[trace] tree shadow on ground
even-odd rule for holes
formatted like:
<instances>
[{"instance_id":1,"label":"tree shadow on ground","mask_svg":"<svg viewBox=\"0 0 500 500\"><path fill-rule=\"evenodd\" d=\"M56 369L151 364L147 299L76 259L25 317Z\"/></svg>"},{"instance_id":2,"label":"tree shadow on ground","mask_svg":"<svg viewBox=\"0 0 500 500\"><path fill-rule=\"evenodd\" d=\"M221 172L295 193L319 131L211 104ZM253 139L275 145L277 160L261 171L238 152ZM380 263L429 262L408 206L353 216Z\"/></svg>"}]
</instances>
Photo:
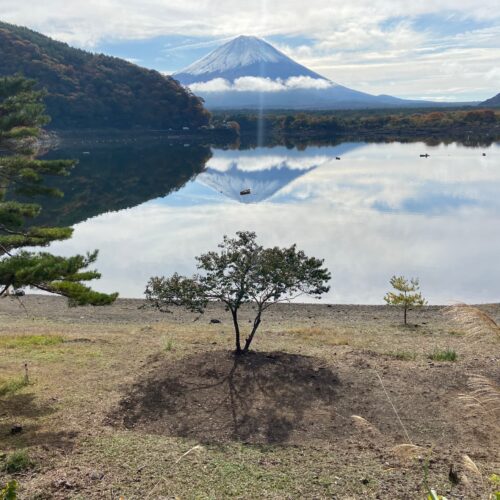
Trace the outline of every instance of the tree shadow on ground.
<instances>
[{"instance_id":1,"label":"tree shadow on ground","mask_svg":"<svg viewBox=\"0 0 500 500\"><path fill-rule=\"evenodd\" d=\"M56 411L50 404L44 403L40 403L34 393L22 393L20 394L13 394L6 396L0 397L0 417L37 418L52 414Z\"/></svg>"},{"instance_id":2,"label":"tree shadow on ground","mask_svg":"<svg viewBox=\"0 0 500 500\"><path fill-rule=\"evenodd\" d=\"M253 443L280 443L307 439L325 431L324 421L333 422L338 377L318 359L304 356L282 353L251 353L246 356L236 356L224 350L200 355L191 356L175 362L161 361L151 374L136 383L122 400L118 410L111 416L113 421L122 423L126 428L138 428L155 433L194 438L202 442L211 442L235 440Z\"/></svg>"},{"instance_id":3,"label":"tree shadow on ground","mask_svg":"<svg viewBox=\"0 0 500 500\"><path fill-rule=\"evenodd\" d=\"M48 446L52 448L68 449L72 448L77 433L72 431L56 430L47 430L42 424L38 423L44 417L54 414L57 410L49 403L39 401L35 394L29 393L23 393L21 394L14 394L0 398L0 447L3 446L7 448L23 448L27 446ZM11 433L13 425L22 424L22 430L18 433Z\"/></svg>"}]
</instances>

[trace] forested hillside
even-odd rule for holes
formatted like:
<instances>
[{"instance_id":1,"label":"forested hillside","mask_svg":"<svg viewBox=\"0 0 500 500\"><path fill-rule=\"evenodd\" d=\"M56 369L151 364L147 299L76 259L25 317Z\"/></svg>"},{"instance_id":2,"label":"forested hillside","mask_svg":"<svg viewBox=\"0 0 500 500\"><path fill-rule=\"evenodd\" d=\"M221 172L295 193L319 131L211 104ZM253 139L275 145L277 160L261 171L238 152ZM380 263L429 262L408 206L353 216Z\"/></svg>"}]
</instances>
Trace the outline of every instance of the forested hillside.
<instances>
[{"instance_id":1,"label":"forested hillside","mask_svg":"<svg viewBox=\"0 0 500 500\"><path fill-rule=\"evenodd\" d=\"M48 114L52 117L51 128L179 128L184 126L197 127L208 123L209 116L200 99L187 91L175 80L154 71L145 69L120 59L76 49L28 29L0 22L0 77L20 73L39 82L39 86L47 89L46 101Z\"/></svg>"}]
</instances>

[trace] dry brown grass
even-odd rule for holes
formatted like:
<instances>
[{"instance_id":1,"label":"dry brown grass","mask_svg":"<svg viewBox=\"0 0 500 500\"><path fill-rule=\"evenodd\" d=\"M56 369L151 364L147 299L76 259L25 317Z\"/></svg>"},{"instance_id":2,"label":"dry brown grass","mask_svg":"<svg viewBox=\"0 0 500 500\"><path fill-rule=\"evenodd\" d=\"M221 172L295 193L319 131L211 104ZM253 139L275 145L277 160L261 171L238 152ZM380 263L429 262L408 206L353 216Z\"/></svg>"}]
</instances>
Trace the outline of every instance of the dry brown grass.
<instances>
[{"instance_id":1,"label":"dry brown grass","mask_svg":"<svg viewBox=\"0 0 500 500\"><path fill-rule=\"evenodd\" d=\"M290 335L298 338L297 340L318 342L324 344L334 346L340 346L349 345L350 340L345 334L332 329L315 327L305 327L301 328L290 329L285 332L285 335Z\"/></svg>"},{"instance_id":2,"label":"dry brown grass","mask_svg":"<svg viewBox=\"0 0 500 500\"><path fill-rule=\"evenodd\" d=\"M470 337L482 337L486 335L492 335L496 337L500 340L500 327L489 314L477 307L461 303L461 304L454 305L445 309L445 315L449 317L459 325L466 333Z\"/></svg>"},{"instance_id":3,"label":"dry brown grass","mask_svg":"<svg viewBox=\"0 0 500 500\"><path fill-rule=\"evenodd\" d=\"M32 383L1 399L0 448L8 452L26 448L39 464L35 474L20 476L22 498L44 497L58 499L142 498L153 491L150 497L209 498L423 498L421 470L412 457L424 455L430 443L437 442L428 481L442 493L448 489L449 458L468 454L487 478L499 467L493 460L494 441L479 441L481 433L460 434L465 424L457 402L457 394L467 392L465 373L476 373L495 385L498 369L491 361L492 351L498 343L492 334L474 346L468 338L450 334L449 318L443 318L441 308L424 308L415 314L419 328L403 329L393 311L383 307L323 306L278 307L266 316L255 340L255 349L261 352L280 351L314 357L338 374L340 383L334 403L339 421L345 420L344 432L326 434L312 443L298 446L257 446L238 442L205 445L200 453L197 440L109 427L106 418L136 381L154 369L154 359L177 363L188 356L229 349L233 346L232 326L223 309L215 307L197 322L190 314L161 315L139 310L133 301L120 301L110 309L66 308L57 300L27 297L26 303L35 320L28 319L15 305L0 304L0 379L9 380L23 375L24 362L28 362ZM425 355L433 349L449 347L460 353L457 362L433 367ZM415 445L396 445L406 439L372 370L377 369ZM64 342L22 345L18 337L61 337ZM471 393L492 411L484 385L470 386ZM11 437L8 430L14 422L23 425L23 433ZM382 355L389 352L415 353L407 363L406 354L394 357ZM246 324L253 312L244 310L241 317ZM221 324L208 324L211 317L223 320ZM101 480L91 479L95 472L105 474ZM74 487L58 486L64 478ZM482 423L476 420L472 423L482 430ZM309 407L313 419L317 407ZM172 348L164 348L171 338Z\"/></svg>"},{"instance_id":4,"label":"dry brown grass","mask_svg":"<svg viewBox=\"0 0 500 500\"><path fill-rule=\"evenodd\" d=\"M498 422L500 419L500 388L491 380L484 376L478 375L474 375L468 378L468 386L472 392L460 395L459 398L467 407L479 410L485 414L491 415L495 419L497 429L499 427Z\"/></svg>"},{"instance_id":5,"label":"dry brown grass","mask_svg":"<svg viewBox=\"0 0 500 500\"><path fill-rule=\"evenodd\" d=\"M402 462L411 462L420 457L426 456L428 453L426 449L422 447L412 444L404 443L392 447L390 451Z\"/></svg>"},{"instance_id":6,"label":"dry brown grass","mask_svg":"<svg viewBox=\"0 0 500 500\"><path fill-rule=\"evenodd\" d=\"M381 434L379 430L372 424L366 419L360 416L356 415L352 415L351 418L352 419L355 426L356 427L360 430L364 432L368 432L370 434L375 435L379 435Z\"/></svg>"}]
</instances>

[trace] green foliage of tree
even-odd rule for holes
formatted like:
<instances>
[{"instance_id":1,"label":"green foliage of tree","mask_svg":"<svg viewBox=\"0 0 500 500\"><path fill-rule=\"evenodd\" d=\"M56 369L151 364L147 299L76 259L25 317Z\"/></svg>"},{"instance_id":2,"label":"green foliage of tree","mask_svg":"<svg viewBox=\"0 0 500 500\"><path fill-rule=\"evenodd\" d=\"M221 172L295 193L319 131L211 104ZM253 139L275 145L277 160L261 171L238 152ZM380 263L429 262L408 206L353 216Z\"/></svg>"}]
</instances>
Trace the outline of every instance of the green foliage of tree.
<instances>
[{"instance_id":1,"label":"green foliage of tree","mask_svg":"<svg viewBox=\"0 0 500 500\"><path fill-rule=\"evenodd\" d=\"M12 481L7 482L5 486L0 492L0 500L16 500L17 496L18 484L16 480L12 480Z\"/></svg>"},{"instance_id":2,"label":"green foliage of tree","mask_svg":"<svg viewBox=\"0 0 500 500\"><path fill-rule=\"evenodd\" d=\"M389 292L384 296L385 302L389 305L401 307L404 312L404 324L407 325L407 311L413 308L423 306L427 304L427 302L423 297L420 291L419 280L416 278L412 278L408 280L403 276L393 276L390 281L391 286L399 293Z\"/></svg>"},{"instance_id":3,"label":"green foliage of tree","mask_svg":"<svg viewBox=\"0 0 500 500\"><path fill-rule=\"evenodd\" d=\"M188 126L192 128L207 125L211 115L204 109L202 100L182 87L175 79L152 70L145 69L121 59L100 54L95 54L71 47L29 29L0 22L0 77L19 73L28 78L35 78L47 91L46 103L54 128L111 128L126 129L138 127L151 129Z\"/></svg>"},{"instance_id":4,"label":"green foliage of tree","mask_svg":"<svg viewBox=\"0 0 500 500\"><path fill-rule=\"evenodd\" d=\"M215 301L224 303L232 317L235 334L235 354L247 353L262 319L263 313L274 304L306 295L318 298L329 290L328 282L331 276L327 269L323 267L323 260L307 256L294 245L287 248L272 247L265 248L257 244L255 232L236 232L236 238L223 237L223 241L219 246L220 251L212 251L197 257L198 267L204 273L188 278L175 274L170 277L152 277L146 286L146 298L152 306L167 313L172 306L180 306L202 314L209 302ZM256 314L250 330L242 346L238 312L244 303L254 303Z\"/></svg>"},{"instance_id":5,"label":"green foliage of tree","mask_svg":"<svg viewBox=\"0 0 500 500\"><path fill-rule=\"evenodd\" d=\"M86 270L97 259L97 252L67 258L55 256L48 252L36 252L25 250L30 247L44 247L55 241L71 238L72 229L67 227L39 227L31 224L41 211L41 205L18 201L20 196L27 198L37 196L63 196L58 190L46 186L44 182L48 176L67 175L74 164L72 160L60 160L42 161L35 158L36 141L41 132L41 126L48 122L42 99L44 93L34 90L35 82L18 76L0 78L0 174L0 297L9 293L12 288L31 287L65 296L71 305L104 305L114 301L118 294L109 295L96 292L82 283L101 277L96 270Z\"/></svg>"}]
</instances>

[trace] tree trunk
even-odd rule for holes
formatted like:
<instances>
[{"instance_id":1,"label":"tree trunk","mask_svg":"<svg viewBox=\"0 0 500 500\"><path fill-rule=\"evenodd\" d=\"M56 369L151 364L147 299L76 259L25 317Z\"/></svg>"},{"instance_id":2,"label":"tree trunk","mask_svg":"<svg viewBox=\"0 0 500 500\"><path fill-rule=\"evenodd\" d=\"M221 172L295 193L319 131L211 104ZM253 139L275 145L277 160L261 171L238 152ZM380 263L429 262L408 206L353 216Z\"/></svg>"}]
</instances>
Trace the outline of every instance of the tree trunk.
<instances>
[{"instance_id":1,"label":"tree trunk","mask_svg":"<svg viewBox=\"0 0 500 500\"><path fill-rule=\"evenodd\" d=\"M235 353L240 355L242 351L241 346L240 337L240 333L237 315L237 310L235 309L231 309L231 310L233 321L235 332Z\"/></svg>"},{"instance_id":2,"label":"tree trunk","mask_svg":"<svg viewBox=\"0 0 500 500\"><path fill-rule=\"evenodd\" d=\"M260 324L261 320L261 311L259 311L254 321L253 327L251 332L247 339L246 339L244 348L243 349L243 353L244 353L248 352L250 345L257 330Z\"/></svg>"},{"instance_id":3,"label":"tree trunk","mask_svg":"<svg viewBox=\"0 0 500 500\"><path fill-rule=\"evenodd\" d=\"M404 324L406 327L407 323L407 309L405 306L404 311Z\"/></svg>"}]
</instances>

